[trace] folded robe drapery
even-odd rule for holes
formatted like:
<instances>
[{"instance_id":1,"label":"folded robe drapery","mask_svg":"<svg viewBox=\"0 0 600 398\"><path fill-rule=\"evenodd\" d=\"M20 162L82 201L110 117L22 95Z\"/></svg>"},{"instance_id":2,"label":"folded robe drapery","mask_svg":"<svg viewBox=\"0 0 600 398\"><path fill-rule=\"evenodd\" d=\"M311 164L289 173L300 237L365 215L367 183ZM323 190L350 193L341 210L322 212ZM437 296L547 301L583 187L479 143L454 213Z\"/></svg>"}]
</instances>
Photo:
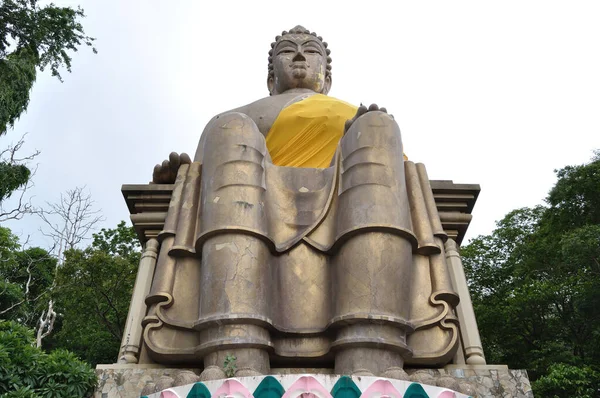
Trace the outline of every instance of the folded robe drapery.
<instances>
[{"instance_id":1,"label":"folded robe drapery","mask_svg":"<svg viewBox=\"0 0 600 398\"><path fill-rule=\"evenodd\" d=\"M450 283L442 244L447 238L442 228L424 166L397 159L402 150L399 131L389 116L381 113L359 121L341 141L332 166L327 168L296 168L275 166L271 162L264 138L235 115L222 117L222 129L208 137L204 162L181 166L174 188L164 230L159 236L161 247L150 294L146 299L149 309L145 322L144 340L153 359L160 362L193 363L219 347L242 345L270 350L275 357L305 358L308 367L312 358L325 358L331 350L348 343L347 336L333 332L352 321L392 326L385 344L407 353L406 363L432 365L447 363L453 357L458 341L458 325L453 310L459 300ZM214 329L224 324L245 324L258 329L250 335L222 338ZM373 344L369 336L357 336L367 344Z\"/></svg>"},{"instance_id":2,"label":"folded robe drapery","mask_svg":"<svg viewBox=\"0 0 600 398\"><path fill-rule=\"evenodd\" d=\"M199 288L201 258L195 247L203 246L194 240L202 229L198 201L200 188L199 165L194 164L181 168L175 187L166 225L161 236L162 245L151 292L146 301L149 306L149 311L144 323L146 327L144 338L155 360L177 358L177 363L195 363L202 340L196 325L199 321L199 304L203 293ZM458 323L453 311L458 301L448 277L443 245L446 236L441 227L424 167L407 162L407 188L411 207L414 211L409 232L414 234L413 247L413 273L409 276L411 283L410 304L410 318L406 320L413 331L408 337L408 344L414 355L406 363L419 364L442 364L450 360L456 348L458 339ZM302 325L294 324L284 316L285 312L293 312L295 303L302 300L310 301L314 298L306 292L300 297L295 297L280 284L273 283L273 289L277 291L272 303L280 303L265 321L276 330L284 331L289 337L278 338L275 333L272 342L275 354L285 356L291 346L297 349L292 333L310 333L313 349L305 356L326 355L330 350L332 342L326 334L316 335L326 331L331 320L327 302L324 306L315 306L310 316L304 316L306 322ZM284 272L285 268L281 262L287 256L273 255L269 265L277 272ZM294 247L301 250L308 244L314 248L309 235L304 231L303 245ZM297 285L306 282L280 275L274 279L287 280ZM312 270L308 265L303 269L313 275L320 275L321 270ZM323 281L323 289L327 290L328 281ZM324 206L329 195L323 195ZM194 292L191 302L189 292ZM278 308L290 304L286 309ZM327 237L335 235L326 232ZM274 241L265 236L265 240ZM313 315L321 311L319 316Z\"/></svg>"}]
</instances>

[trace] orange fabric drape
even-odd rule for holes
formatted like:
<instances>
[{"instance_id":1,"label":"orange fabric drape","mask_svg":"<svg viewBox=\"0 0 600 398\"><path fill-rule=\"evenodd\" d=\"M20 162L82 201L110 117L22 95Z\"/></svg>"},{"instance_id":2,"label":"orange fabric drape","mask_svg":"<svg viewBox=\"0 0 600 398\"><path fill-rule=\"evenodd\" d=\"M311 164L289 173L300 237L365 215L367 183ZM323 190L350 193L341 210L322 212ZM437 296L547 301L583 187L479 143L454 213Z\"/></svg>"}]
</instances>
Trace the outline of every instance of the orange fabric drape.
<instances>
[{"instance_id":1,"label":"orange fabric drape","mask_svg":"<svg viewBox=\"0 0 600 398\"><path fill-rule=\"evenodd\" d=\"M329 166L344 132L344 125L346 121L353 118L357 111L357 107L335 98L320 94L316 94L293 104L283 109L273 124L266 137L266 144L274 164L280 166L319 168L325 168Z\"/></svg>"}]
</instances>

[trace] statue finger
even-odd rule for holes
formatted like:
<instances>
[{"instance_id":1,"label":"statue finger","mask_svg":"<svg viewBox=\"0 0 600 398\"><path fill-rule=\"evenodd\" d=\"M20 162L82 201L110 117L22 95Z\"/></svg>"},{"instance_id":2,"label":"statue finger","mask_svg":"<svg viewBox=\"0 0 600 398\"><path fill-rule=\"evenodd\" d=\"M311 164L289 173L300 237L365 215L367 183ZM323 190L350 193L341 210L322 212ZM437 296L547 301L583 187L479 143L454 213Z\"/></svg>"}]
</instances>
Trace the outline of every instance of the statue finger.
<instances>
[{"instance_id":1,"label":"statue finger","mask_svg":"<svg viewBox=\"0 0 600 398\"><path fill-rule=\"evenodd\" d=\"M164 160L161 165L161 168L162 172L168 171L170 167L170 162L168 160Z\"/></svg>"},{"instance_id":2,"label":"statue finger","mask_svg":"<svg viewBox=\"0 0 600 398\"><path fill-rule=\"evenodd\" d=\"M160 164L156 164L153 171L152 181L156 183L160 182L161 166Z\"/></svg>"},{"instance_id":3,"label":"statue finger","mask_svg":"<svg viewBox=\"0 0 600 398\"><path fill-rule=\"evenodd\" d=\"M357 119L368 111L367 107L361 104L361 105L358 109L356 115L354 119L355 120Z\"/></svg>"},{"instance_id":4,"label":"statue finger","mask_svg":"<svg viewBox=\"0 0 600 398\"><path fill-rule=\"evenodd\" d=\"M345 123L344 132L347 132L351 126L353 122L353 120L347 120Z\"/></svg>"},{"instance_id":5,"label":"statue finger","mask_svg":"<svg viewBox=\"0 0 600 398\"><path fill-rule=\"evenodd\" d=\"M179 154L175 152L171 152L169 156L170 169L173 171L179 170L178 169L180 165L180 156Z\"/></svg>"},{"instance_id":6,"label":"statue finger","mask_svg":"<svg viewBox=\"0 0 600 398\"><path fill-rule=\"evenodd\" d=\"M180 158L181 164L188 164L192 163L190 156L186 153L181 153Z\"/></svg>"}]
</instances>

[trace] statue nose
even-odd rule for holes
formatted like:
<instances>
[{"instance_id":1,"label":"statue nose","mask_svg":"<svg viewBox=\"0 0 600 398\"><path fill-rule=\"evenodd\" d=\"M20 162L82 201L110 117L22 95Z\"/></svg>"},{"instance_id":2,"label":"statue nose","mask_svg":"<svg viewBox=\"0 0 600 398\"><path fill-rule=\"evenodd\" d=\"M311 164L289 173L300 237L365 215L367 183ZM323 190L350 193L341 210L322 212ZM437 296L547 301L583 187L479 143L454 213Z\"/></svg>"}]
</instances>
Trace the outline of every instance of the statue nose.
<instances>
[{"instance_id":1,"label":"statue nose","mask_svg":"<svg viewBox=\"0 0 600 398\"><path fill-rule=\"evenodd\" d=\"M302 61L306 61L306 59L302 53L301 51L298 51L292 60L293 62Z\"/></svg>"}]
</instances>

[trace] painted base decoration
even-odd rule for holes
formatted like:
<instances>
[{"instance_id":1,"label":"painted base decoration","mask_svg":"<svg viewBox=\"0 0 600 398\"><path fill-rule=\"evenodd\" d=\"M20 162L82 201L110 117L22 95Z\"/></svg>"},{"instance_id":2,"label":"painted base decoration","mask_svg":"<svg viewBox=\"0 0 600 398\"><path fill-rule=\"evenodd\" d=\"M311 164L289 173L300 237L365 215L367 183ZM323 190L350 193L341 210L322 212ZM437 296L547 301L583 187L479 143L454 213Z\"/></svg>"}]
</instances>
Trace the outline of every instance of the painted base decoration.
<instances>
[{"instance_id":1,"label":"painted base decoration","mask_svg":"<svg viewBox=\"0 0 600 398\"><path fill-rule=\"evenodd\" d=\"M196 383L184 386L170 388L161 392L142 397L143 398L207 398L211 397L222 398L364 398L471 398L466 395L444 388L407 381L374 377L359 376L319 375L285 375L263 376L233 378Z\"/></svg>"}]
</instances>

